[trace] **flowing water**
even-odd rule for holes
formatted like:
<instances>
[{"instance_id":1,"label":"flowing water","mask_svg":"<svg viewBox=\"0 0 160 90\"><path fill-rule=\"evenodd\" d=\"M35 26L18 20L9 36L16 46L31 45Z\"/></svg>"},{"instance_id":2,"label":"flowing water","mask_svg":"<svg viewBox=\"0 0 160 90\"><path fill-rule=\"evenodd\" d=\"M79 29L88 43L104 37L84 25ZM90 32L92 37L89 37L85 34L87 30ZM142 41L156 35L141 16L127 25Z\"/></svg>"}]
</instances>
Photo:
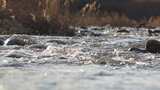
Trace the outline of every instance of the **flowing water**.
<instances>
[{"instance_id":1,"label":"flowing water","mask_svg":"<svg viewBox=\"0 0 160 90\"><path fill-rule=\"evenodd\" d=\"M158 40L160 39L158 35L148 36L148 29L142 28L139 29L127 27L122 27L130 32L120 32L118 28L113 28L109 26L105 27L90 27L86 29L81 28L77 28L77 35L72 37L54 36L38 36L16 35L11 36L5 35L0 36L4 41L4 45L0 46L0 90L96 90L98 89L105 90L160 90L160 54L144 53L132 51L129 51L129 48L134 47L141 48L145 48L145 42L149 39L154 39ZM24 45L7 45L11 39L11 37L15 37L28 42Z\"/></svg>"}]
</instances>

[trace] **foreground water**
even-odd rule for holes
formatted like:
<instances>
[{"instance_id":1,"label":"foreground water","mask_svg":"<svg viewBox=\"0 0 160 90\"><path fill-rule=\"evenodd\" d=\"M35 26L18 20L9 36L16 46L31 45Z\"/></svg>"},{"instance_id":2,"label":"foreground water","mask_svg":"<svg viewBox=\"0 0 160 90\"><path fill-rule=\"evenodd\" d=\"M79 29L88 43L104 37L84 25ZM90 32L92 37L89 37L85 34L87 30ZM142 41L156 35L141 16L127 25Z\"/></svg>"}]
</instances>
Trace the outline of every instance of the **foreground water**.
<instances>
[{"instance_id":1,"label":"foreground water","mask_svg":"<svg viewBox=\"0 0 160 90\"><path fill-rule=\"evenodd\" d=\"M114 28L107 26L105 27L91 27L87 29L77 28L77 36L72 37L52 36L36 36L18 35L8 36L0 35L1 39L5 41L4 45L0 46L0 90L63 90L95 90L99 89L104 90L138 90L136 89L145 90L160 90L160 54L156 54L136 52L127 50L132 47L145 48L145 44L146 40L151 39L155 39L160 40L158 34L151 36L148 33L148 29L142 28L138 29L134 28L124 27L127 31L119 31L119 28ZM17 37L25 40L31 41L24 45L6 45L10 41L10 37Z\"/></svg>"}]
</instances>

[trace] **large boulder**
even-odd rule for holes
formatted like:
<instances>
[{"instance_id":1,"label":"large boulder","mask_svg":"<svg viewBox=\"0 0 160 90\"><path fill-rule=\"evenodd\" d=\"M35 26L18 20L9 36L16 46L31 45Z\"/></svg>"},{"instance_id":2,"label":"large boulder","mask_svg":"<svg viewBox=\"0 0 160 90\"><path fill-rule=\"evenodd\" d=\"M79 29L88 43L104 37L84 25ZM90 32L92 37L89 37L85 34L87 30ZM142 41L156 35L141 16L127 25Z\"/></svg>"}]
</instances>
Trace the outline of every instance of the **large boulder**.
<instances>
[{"instance_id":1,"label":"large boulder","mask_svg":"<svg viewBox=\"0 0 160 90\"><path fill-rule=\"evenodd\" d=\"M149 39L146 43L146 49L148 52L155 53L160 53L160 41L152 39L150 41Z\"/></svg>"}]
</instances>

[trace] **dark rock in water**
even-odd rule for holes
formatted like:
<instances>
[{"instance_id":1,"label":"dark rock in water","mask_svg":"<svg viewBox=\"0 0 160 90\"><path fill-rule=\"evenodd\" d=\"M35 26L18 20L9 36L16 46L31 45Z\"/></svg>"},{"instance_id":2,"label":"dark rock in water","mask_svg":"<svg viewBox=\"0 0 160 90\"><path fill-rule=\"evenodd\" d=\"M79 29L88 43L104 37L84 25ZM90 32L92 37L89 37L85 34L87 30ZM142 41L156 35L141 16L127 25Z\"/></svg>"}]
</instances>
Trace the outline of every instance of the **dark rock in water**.
<instances>
[{"instance_id":1,"label":"dark rock in water","mask_svg":"<svg viewBox=\"0 0 160 90\"><path fill-rule=\"evenodd\" d=\"M154 36L158 36L159 33L160 35L160 30L150 30L149 28L148 33L148 35L151 36L156 35Z\"/></svg>"},{"instance_id":2,"label":"dark rock in water","mask_svg":"<svg viewBox=\"0 0 160 90\"><path fill-rule=\"evenodd\" d=\"M92 30L100 30L102 29L96 28L92 28Z\"/></svg>"},{"instance_id":3,"label":"dark rock in water","mask_svg":"<svg viewBox=\"0 0 160 90\"><path fill-rule=\"evenodd\" d=\"M3 45L4 43L4 41L0 39L0 45Z\"/></svg>"},{"instance_id":4,"label":"dark rock in water","mask_svg":"<svg viewBox=\"0 0 160 90\"><path fill-rule=\"evenodd\" d=\"M84 26L79 27L83 29L88 29L88 27Z\"/></svg>"},{"instance_id":5,"label":"dark rock in water","mask_svg":"<svg viewBox=\"0 0 160 90\"><path fill-rule=\"evenodd\" d=\"M10 39L12 40L8 41L7 45L20 45L24 46L25 45L25 41L22 39L18 39L14 38L16 39Z\"/></svg>"},{"instance_id":6,"label":"dark rock in water","mask_svg":"<svg viewBox=\"0 0 160 90\"><path fill-rule=\"evenodd\" d=\"M95 28L91 28L91 30L104 30L106 28L102 27L93 27Z\"/></svg>"},{"instance_id":7,"label":"dark rock in water","mask_svg":"<svg viewBox=\"0 0 160 90\"><path fill-rule=\"evenodd\" d=\"M20 45L21 46L33 44L36 42L33 40L28 36L12 35L14 36L9 37L8 39L4 41L4 45Z\"/></svg>"},{"instance_id":8,"label":"dark rock in water","mask_svg":"<svg viewBox=\"0 0 160 90\"><path fill-rule=\"evenodd\" d=\"M0 38L0 45L4 45L5 40L10 37L6 36L8 35L1 35Z\"/></svg>"},{"instance_id":9,"label":"dark rock in water","mask_svg":"<svg viewBox=\"0 0 160 90\"><path fill-rule=\"evenodd\" d=\"M149 40L146 42L145 49L141 49L137 48L134 47L129 49L129 51L132 51L144 53L150 52L151 53L160 53L160 41L152 39L150 40Z\"/></svg>"},{"instance_id":10,"label":"dark rock in water","mask_svg":"<svg viewBox=\"0 0 160 90\"><path fill-rule=\"evenodd\" d=\"M160 41L156 40L151 39L153 40L148 40L146 44L146 50L151 53L160 53Z\"/></svg>"},{"instance_id":11,"label":"dark rock in water","mask_svg":"<svg viewBox=\"0 0 160 90\"><path fill-rule=\"evenodd\" d=\"M148 31L148 35L151 36L152 36L152 30L149 29Z\"/></svg>"},{"instance_id":12,"label":"dark rock in water","mask_svg":"<svg viewBox=\"0 0 160 90\"><path fill-rule=\"evenodd\" d=\"M125 29L121 29L116 32L118 33L131 33L127 30Z\"/></svg>"},{"instance_id":13,"label":"dark rock in water","mask_svg":"<svg viewBox=\"0 0 160 90\"><path fill-rule=\"evenodd\" d=\"M147 53L148 51L144 49L141 49L133 47L134 48L129 48L128 50L130 51L134 51L140 53Z\"/></svg>"}]
</instances>

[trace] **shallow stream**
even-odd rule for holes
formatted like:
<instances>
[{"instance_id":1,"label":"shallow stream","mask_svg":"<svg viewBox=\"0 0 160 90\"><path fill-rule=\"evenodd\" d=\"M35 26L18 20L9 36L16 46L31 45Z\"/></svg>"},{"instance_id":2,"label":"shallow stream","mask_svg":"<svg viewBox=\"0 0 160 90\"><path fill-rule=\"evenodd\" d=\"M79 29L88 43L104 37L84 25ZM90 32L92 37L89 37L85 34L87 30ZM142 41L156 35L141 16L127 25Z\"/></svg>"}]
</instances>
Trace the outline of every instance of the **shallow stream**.
<instances>
[{"instance_id":1,"label":"shallow stream","mask_svg":"<svg viewBox=\"0 0 160 90\"><path fill-rule=\"evenodd\" d=\"M0 90L98 90L96 89L105 90L160 90L160 54L144 53L132 51L129 51L129 48L135 47L140 48L145 48L145 42L150 39L160 40L158 34L152 36L148 35L148 29L144 28L132 28L128 27L118 28L113 28L109 26L103 27L95 27L81 28L77 28L77 35L72 37L56 36L41 36L15 35L11 36L7 35L1 35L0 38L6 43L0 47ZM26 40L31 41L24 45L6 45L11 37L17 37ZM128 30L124 32L122 29ZM160 29L156 28L152 30Z\"/></svg>"}]
</instances>

